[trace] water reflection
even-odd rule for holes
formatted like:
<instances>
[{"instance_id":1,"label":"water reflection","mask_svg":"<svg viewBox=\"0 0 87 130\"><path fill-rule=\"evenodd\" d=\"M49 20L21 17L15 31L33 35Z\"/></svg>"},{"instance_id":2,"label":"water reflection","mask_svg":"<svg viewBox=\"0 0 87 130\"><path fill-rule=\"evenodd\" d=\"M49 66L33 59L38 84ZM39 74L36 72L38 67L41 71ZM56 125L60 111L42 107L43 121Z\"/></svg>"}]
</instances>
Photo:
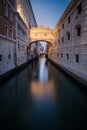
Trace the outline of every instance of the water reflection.
<instances>
[{"instance_id":1,"label":"water reflection","mask_svg":"<svg viewBox=\"0 0 87 130\"><path fill-rule=\"evenodd\" d=\"M35 97L35 95L38 96L44 96L48 94L52 94L51 95L55 93L54 85L52 81L49 81L49 83L43 83L36 81L32 81L31 86L31 92Z\"/></svg>"},{"instance_id":2,"label":"water reflection","mask_svg":"<svg viewBox=\"0 0 87 130\"><path fill-rule=\"evenodd\" d=\"M58 108L57 105L58 107L56 100L55 101L56 96L56 92L54 82L52 78L49 78L47 62L46 58L40 58L38 63L36 67L34 63L33 66L34 67L32 71L33 72L32 74L32 78L31 82L29 86L29 91L32 98L31 99L31 105L27 106L27 108L30 108L26 111L27 113L25 115L27 116L28 120L32 120L34 124L33 126L31 123L31 128L34 129L50 129L55 126L56 122L58 121L59 113L57 112ZM29 114L28 115L28 110L29 110ZM52 125L49 124L51 123Z\"/></svg>"},{"instance_id":3,"label":"water reflection","mask_svg":"<svg viewBox=\"0 0 87 130\"><path fill-rule=\"evenodd\" d=\"M55 94L55 90L54 83L52 79L49 79L48 75L49 77L48 72L48 67L46 63L46 58L43 57L39 59L39 63L38 67L39 71L38 69L39 74L38 72L39 78L37 81L35 78L32 79L31 84L31 92L33 96L44 96L49 95L53 96ZM34 75L36 75L36 72L34 72Z\"/></svg>"},{"instance_id":4,"label":"water reflection","mask_svg":"<svg viewBox=\"0 0 87 130\"><path fill-rule=\"evenodd\" d=\"M46 64L46 58L43 57L39 59L39 81L43 82L47 82L48 80L48 66Z\"/></svg>"},{"instance_id":5,"label":"water reflection","mask_svg":"<svg viewBox=\"0 0 87 130\"><path fill-rule=\"evenodd\" d=\"M45 130L66 130L64 129L71 130L76 130L80 129L83 130L87 129L87 94L84 90L80 89L80 86L78 85L62 73L44 58L40 58L38 62L36 61L33 62L29 65L26 68L10 78L9 78L7 82L2 85L0 85L0 130L6 129L7 130L9 127L9 130L38 130L36 129Z\"/></svg>"}]
</instances>

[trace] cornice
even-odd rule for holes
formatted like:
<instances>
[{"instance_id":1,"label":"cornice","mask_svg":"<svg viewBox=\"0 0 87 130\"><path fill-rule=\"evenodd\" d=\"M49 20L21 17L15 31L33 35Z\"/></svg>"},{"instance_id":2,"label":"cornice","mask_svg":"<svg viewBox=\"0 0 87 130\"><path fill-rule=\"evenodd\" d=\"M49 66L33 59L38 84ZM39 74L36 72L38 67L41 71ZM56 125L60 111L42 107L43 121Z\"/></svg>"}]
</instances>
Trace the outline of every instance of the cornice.
<instances>
[{"instance_id":1,"label":"cornice","mask_svg":"<svg viewBox=\"0 0 87 130\"><path fill-rule=\"evenodd\" d=\"M80 0L71 0L70 4L69 4L63 14L54 28L55 32L57 30L60 25L70 13L77 4L79 1L82 1Z\"/></svg>"}]
</instances>

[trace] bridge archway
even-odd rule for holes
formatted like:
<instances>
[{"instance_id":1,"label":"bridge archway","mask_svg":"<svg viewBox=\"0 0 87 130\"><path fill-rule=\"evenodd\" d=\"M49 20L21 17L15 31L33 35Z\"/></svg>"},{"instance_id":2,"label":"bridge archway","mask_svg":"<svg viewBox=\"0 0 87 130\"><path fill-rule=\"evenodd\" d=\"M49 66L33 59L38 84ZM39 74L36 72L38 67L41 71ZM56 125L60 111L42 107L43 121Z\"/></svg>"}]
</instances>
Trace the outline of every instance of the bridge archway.
<instances>
[{"instance_id":1,"label":"bridge archway","mask_svg":"<svg viewBox=\"0 0 87 130\"><path fill-rule=\"evenodd\" d=\"M30 29L30 44L31 44L38 41L44 41L51 44L52 45L54 41L54 35L53 30L50 29L43 26L37 26L39 27L34 27Z\"/></svg>"}]
</instances>

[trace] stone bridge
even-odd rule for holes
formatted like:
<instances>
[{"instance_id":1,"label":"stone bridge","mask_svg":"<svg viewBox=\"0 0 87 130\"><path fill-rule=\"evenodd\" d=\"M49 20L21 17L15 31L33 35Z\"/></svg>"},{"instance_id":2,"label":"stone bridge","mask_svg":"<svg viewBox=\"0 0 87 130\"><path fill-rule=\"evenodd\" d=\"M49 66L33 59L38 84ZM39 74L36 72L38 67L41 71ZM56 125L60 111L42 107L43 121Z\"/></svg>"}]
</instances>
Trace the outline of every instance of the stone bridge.
<instances>
[{"instance_id":1,"label":"stone bridge","mask_svg":"<svg viewBox=\"0 0 87 130\"><path fill-rule=\"evenodd\" d=\"M40 26L32 28L30 30L30 43L36 42L39 41L44 41L50 43L52 45L54 42L54 35L53 30L50 29L43 26Z\"/></svg>"}]
</instances>

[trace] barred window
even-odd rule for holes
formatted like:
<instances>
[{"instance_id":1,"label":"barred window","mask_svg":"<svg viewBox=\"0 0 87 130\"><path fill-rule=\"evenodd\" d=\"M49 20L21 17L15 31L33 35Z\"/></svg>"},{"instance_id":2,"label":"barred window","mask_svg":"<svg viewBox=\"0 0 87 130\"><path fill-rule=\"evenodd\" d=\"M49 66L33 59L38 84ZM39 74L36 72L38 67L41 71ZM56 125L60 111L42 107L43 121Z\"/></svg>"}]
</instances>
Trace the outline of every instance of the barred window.
<instances>
[{"instance_id":1,"label":"barred window","mask_svg":"<svg viewBox=\"0 0 87 130\"><path fill-rule=\"evenodd\" d=\"M75 56L75 62L78 63L79 63L79 55L77 53Z\"/></svg>"},{"instance_id":2,"label":"barred window","mask_svg":"<svg viewBox=\"0 0 87 130\"><path fill-rule=\"evenodd\" d=\"M64 37L62 37L62 43L64 43Z\"/></svg>"},{"instance_id":3,"label":"barred window","mask_svg":"<svg viewBox=\"0 0 87 130\"><path fill-rule=\"evenodd\" d=\"M77 36L80 36L81 34L81 26L77 27Z\"/></svg>"},{"instance_id":4,"label":"barred window","mask_svg":"<svg viewBox=\"0 0 87 130\"><path fill-rule=\"evenodd\" d=\"M64 22L62 25L62 29L64 29Z\"/></svg>"},{"instance_id":5,"label":"barred window","mask_svg":"<svg viewBox=\"0 0 87 130\"><path fill-rule=\"evenodd\" d=\"M70 32L68 32L67 35L68 40L70 40Z\"/></svg>"},{"instance_id":6,"label":"barred window","mask_svg":"<svg viewBox=\"0 0 87 130\"><path fill-rule=\"evenodd\" d=\"M68 23L70 23L71 19L69 15L68 19Z\"/></svg>"},{"instance_id":7,"label":"barred window","mask_svg":"<svg viewBox=\"0 0 87 130\"><path fill-rule=\"evenodd\" d=\"M77 8L78 14L79 15L82 11L82 3L80 3Z\"/></svg>"},{"instance_id":8,"label":"barred window","mask_svg":"<svg viewBox=\"0 0 87 130\"><path fill-rule=\"evenodd\" d=\"M69 60L69 54L68 53L66 54L67 60Z\"/></svg>"},{"instance_id":9,"label":"barred window","mask_svg":"<svg viewBox=\"0 0 87 130\"><path fill-rule=\"evenodd\" d=\"M11 59L11 54L9 54L8 57L8 59Z\"/></svg>"},{"instance_id":10,"label":"barred window","mask_svg":"<svg viewBox=\"0 0 87 130\"><path fill-rule=\"evenodd\" d=\"M2 55L0 55L0 61L2 61Z\"/></svg>"}]
</instances>

